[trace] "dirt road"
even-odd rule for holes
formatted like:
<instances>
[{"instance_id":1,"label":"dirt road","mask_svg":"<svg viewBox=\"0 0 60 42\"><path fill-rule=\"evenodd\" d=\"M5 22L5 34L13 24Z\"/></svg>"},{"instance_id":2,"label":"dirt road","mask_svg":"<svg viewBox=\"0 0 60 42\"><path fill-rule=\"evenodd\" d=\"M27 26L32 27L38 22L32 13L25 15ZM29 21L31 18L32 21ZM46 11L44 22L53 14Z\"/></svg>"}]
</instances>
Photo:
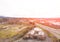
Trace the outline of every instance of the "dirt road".
<instances>
[{"instance_id":1,"label":"dirt road","mask_svg":"<svg viewBox=\"0 0 60 42\"><path fill-rule=\"evenodd\" d=\"M50 37L47 36L47 33L46 35L46 39L45 40L41 40L33 39L25 40L22 38L15 41L13 42L53 42Z\"/></svg>"}]
</instances>

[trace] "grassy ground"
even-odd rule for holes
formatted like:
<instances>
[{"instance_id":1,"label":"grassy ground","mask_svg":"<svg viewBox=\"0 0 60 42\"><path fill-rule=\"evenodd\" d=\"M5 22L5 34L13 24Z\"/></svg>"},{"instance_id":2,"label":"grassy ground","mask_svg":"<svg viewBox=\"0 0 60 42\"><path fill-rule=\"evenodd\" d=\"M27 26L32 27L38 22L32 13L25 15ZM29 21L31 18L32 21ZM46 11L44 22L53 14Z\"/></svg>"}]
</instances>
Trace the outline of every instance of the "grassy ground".
<instances>
[{"instance_id":1,"label":"grassy ground","mask_svg":"<svg viewBox=\"0 0 60 42\"><path fill-rule=\"evenodd\" d=\"M27 25L10 25L10 24L4 24L4 25L0 24L0 38L10 38L18 34L22 35L22 33L24 34L24 32L26 32L27 30L26 28L31 28L32 26L27 26ZM25 29L22 29L22 28L25 28ZM22 30L21 30L22 29Z\"/></svg>"}]
</instances>

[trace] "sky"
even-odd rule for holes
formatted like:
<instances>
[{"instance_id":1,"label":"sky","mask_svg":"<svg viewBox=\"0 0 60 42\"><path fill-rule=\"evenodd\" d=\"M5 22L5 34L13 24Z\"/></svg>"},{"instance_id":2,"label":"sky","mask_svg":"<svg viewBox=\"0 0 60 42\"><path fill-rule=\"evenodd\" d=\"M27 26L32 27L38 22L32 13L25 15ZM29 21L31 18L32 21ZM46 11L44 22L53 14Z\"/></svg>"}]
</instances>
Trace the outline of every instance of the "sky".
<instances>
[{"instance_id":1,"label":"sky","mask_svg":"<svg viewBox=\"0 0 60 42\"><path fill-rule=\"evenodd\" d=\"M35 18L55 18L53 17L57 18L60 17L60 0L0 0L0 16L14 17L26 17L30 18L28 17L32 18L30 17Z\"/></svg>"}]
</instances>

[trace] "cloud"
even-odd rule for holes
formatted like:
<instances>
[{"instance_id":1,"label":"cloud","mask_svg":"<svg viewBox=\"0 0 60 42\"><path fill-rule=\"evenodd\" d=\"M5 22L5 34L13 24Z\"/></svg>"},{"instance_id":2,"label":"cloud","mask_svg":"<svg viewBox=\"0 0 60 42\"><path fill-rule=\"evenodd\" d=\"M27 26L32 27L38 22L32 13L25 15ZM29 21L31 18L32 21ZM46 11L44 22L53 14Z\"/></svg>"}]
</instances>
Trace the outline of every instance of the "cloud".
<instances>
[{"instance_id":1,"label":"cloud","mask_svg":"<svg viewBox=\"0 0 60 42\"><path fill-rule=\"evenodd\" d=\"M58 7L60 7L58 3L58 0L57 1L56 3L56 0L48 0L50 1L46 0L0 0L0 15L4 16L13 17L36 17L43 18L41 17L45 18L49 17L47 18L54 17L60 17L60 8ZM57 7L56 8L56 6L57 6Z\"/></svg>"}]
</instances>

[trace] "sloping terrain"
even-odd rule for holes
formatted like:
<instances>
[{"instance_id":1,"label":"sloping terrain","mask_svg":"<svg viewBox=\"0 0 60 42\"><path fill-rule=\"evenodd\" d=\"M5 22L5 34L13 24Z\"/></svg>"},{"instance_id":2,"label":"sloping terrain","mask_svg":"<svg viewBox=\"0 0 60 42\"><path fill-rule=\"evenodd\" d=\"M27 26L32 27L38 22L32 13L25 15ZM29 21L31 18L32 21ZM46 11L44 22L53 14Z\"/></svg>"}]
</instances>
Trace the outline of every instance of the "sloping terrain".
<instances>
[{"instance_id":1,"label":"sloping terrain","mask_svg":"<svg viewBox=\"0 0 60 42\"><path fill-rule=\"evenodd\" d=\"M45 26L49 26L50 28L57 29L57 31L55 31L51 30L54 32L60 31L60 19L58 18L54 19L56 18L52 19L40 18L0 18L0 42L15 42L13 41L18 42L48 42L48 41L52 42L51 38L48 36L49 33L46 34L46 38L47 37L45 41L41 41L33 40L24 40L20 38L22 37L30 30L36 26L38 25L36 23L45 25ZM46 28L44 26L42 27ZM40 24L40 26L41 26L41 25ZM49 27L47 27L47 28L48 28ZM59 35L59 32L58 33Z\"/></svg>"}]
</instances>

